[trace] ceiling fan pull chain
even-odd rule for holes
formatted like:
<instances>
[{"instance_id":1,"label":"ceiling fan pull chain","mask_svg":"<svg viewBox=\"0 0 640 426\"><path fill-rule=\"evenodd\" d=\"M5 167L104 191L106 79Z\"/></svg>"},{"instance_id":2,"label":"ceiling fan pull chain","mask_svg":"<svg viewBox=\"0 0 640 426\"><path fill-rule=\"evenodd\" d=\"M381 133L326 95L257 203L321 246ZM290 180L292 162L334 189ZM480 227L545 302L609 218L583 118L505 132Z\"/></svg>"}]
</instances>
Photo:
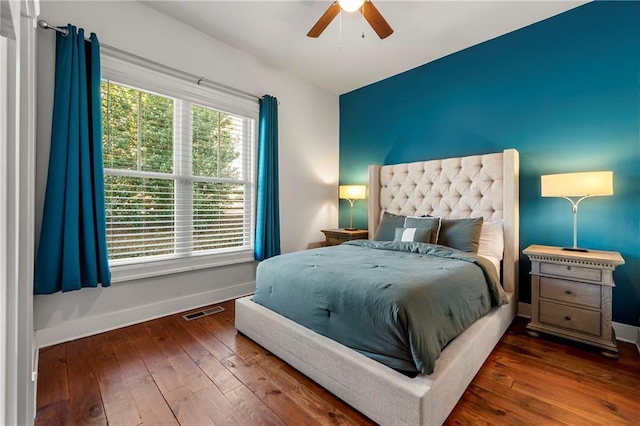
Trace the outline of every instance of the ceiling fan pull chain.
<instances>
[{"instance_id":1,"label":"ceiling fan pull chain","mask_svg":"<svg viewBox=\"0 0 640 426\"><path fill-rule=\"evenodd\" d=\"M365 18L364 20L364 15L365 14L361 13L361 24L362 33L361 38L365 38L364 26ZM364 7L365 6L361 6L361 11L362 13L362 7Z\"/></svg>"},{"instance_id":2,"label":"ceiling fan pull chain","mask_svg":"<svg viewBox=\"0 0 640 426\"><path fill-rule=\"evenodd\" d=\"M339 50L343 49L342 48L342 10L340 10L339 15Z\"/></svg>"}]
</instances>

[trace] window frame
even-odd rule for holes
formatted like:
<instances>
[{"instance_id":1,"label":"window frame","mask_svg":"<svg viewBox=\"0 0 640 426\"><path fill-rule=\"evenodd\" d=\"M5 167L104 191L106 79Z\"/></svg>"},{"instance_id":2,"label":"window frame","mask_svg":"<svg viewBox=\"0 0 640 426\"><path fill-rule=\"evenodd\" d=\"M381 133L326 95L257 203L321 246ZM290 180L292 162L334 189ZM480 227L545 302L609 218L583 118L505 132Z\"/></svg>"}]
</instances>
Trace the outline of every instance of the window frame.
<instances>
[{"instance_id":1,"label":"window frame","mask_svg":"<svg viewBox=\"0 0 640 426\"><path fill-rule=\"evenodd\" d=\"M200 253L192 251L188 253L152 256L138 258L109 261L112 275L112 283L134 280L157 276L255 261L253 252L255 235L256 171L259 105L255 98L199 85L180 77L168 74L166 70L119 56L116 51L112 55L102 52L101 57L102 79L160 95L174 98L174 117L190 124L183 127L182 123L174 122L174 144L176 132L180 131L191 144L191 124L188 118L191 109L180 105L181 113L176 103L184 103L217 110L253 119L252 133L243 140L243 156L248 150L251 157L251 165L243 164L243 173L251 177L247 196L250 197L250 202L245 204L245 214L251 219L243 224L250 234L250 247L238 249L221 249L216 253ZM172 174L148 172L123 171L122 175L143 173L148 177L155 174L164 178L175 177L175 185L190 185L204 180L190 175L188 179L183 179L182 171L175 168L179 166L174 153L174 170ZM176 221L176 242L180 238ZM179 217L178 205L173 215ZM206 182L217 178L205 178ZM110 174L105 167L105 175ZM176 190L176 194L185 192ZM230 180L220 178L226 182Z\"/></svg>"}]
</instances>

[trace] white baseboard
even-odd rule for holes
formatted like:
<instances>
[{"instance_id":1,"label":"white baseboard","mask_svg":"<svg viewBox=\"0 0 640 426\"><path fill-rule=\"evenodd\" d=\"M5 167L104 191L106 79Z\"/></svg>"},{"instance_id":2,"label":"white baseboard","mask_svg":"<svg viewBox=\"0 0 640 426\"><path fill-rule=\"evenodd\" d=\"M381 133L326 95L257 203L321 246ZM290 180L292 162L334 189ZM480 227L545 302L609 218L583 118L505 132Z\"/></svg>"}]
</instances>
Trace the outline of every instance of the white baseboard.
<instances>
[{"instance_id":1,"label":"white baseboard","mask_svg":"<svg viewBox=\"0 0 640 426\"><path fill-rule=\"evenodd\" d=\"M32 358L32 367L31 380L33 383L32 389L33 395L33 406L31 407L32 411L32 415L35 420L37 413L37 386L38 382L37 377L38 377L39 355L39 350L35 330L32 336L32 351L33 349Z\"/></svg>"},{"instance_id":2,"label":"white baseboard","mask_svg":"<svg viewBox=\"0 0 640 426\"><path fill-rule=\"evenodd\" d=\"M96 334L160 317L236 298L250 294L255 291L255 281L250 282L173 299L113 312L107 314L67 321L43 329L35 330L37 349L72 340Z\"/></svg>"},{"instance_id":3,"label":"white baseboard","mask_svg":"<svg viewBox=\"0 0 640 426\"><path fill-rule=\"evenodd\" d=\"M518 311L517 315L521 317L530 318L531 318L531 304L519 302L518 307Z\"/></svg>"},{"instance_id":4,"label":"white baseboard","mask_svg":"<svg viewBox=\"0 0 640 426\"><path fill-rule=\"evenodd\" d=\"M615 331L616 339L621 341L638 345L640 342L636 339L638 339L638 333L640 333L640 327L636 327L631 325L620 323L613 322L612 325Z\"/></svg>"},{"instance_id":5,"label":"white baseboard","mask_svg":"<svg viewBox=\"0 0 640 426\"><path fill-rule=\"evenodd\" d=\"M616 339L625 342L635 344L640 354L640 327L630 325L621 323L613 322L612 325L616 335ZM518 309L518 316L529 318L531 317L531 304L519 302Z\"/></svg>"}]
</instances>

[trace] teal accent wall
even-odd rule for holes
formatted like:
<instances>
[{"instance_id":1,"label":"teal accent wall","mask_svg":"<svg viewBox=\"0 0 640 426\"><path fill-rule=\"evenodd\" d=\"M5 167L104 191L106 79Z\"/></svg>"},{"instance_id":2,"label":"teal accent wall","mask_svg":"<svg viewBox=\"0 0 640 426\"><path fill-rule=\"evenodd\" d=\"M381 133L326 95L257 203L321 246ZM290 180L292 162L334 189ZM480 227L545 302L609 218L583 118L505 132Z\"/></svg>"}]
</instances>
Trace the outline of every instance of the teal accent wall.
<instances>
[{"instance_id":1,"label":"teal accent wall","mask_svg":"<svg viewBox=\"0 0 640 426\"><path fill-rule=\"evenodd\" d=\"M520 153L520 238L521 250L531 244L567 246L572 244L572 208L566 200L540 197L540 176L544 174L612 169L614 173L614 196L587 199L581 203L578 222L578 245L588 248L619 251L627 262L613 273L617 286L614 291L614 321L638 326L640 313L640 2L594 2L346 94L340 96L340 184L367 183L367 164L387 164L494 152L515 147ZM520 300L530 302L529 260L521 255ZM366 228L366 202L356 202L354 226ZM340 203L340 226L348 225L348 203Z\"/></svg>"}]
</instances>

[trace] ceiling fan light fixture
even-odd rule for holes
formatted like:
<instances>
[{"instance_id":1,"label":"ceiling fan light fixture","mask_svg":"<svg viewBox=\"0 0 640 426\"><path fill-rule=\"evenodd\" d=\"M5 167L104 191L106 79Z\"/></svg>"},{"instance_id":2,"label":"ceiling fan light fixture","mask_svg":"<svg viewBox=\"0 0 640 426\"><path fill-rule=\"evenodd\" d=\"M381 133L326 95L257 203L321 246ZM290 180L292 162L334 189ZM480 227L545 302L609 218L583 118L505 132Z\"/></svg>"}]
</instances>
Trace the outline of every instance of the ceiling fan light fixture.
<instances>
[{"instance_id":1,"label":"ceiling fan light fixture","mask_svg":"<svg viewBox=\"0 0 640 426\"><path fill-rule=\"evenodd\" d=\"M363 5L365 0L338 0L338 5L339 3L340 8L346 12L354 12L360 9Z\"/></svg>"},{"instance_id":2,"label":"ceiling fan light fixture","mask_svg":"<svg viewBox=\"0 0 640 426\"><path fill-rule=\"evenodd\" d=\"M353 12L360 10L363 17L369 24L379 37L380 39L384 39L392 34L393 30L378 10L374 5L371 0L334 0L329 7L307 34L308 37L314 38L318 38L335 17L339 15L341 10L348 12Z\"/></svg>"}]
</instances>

